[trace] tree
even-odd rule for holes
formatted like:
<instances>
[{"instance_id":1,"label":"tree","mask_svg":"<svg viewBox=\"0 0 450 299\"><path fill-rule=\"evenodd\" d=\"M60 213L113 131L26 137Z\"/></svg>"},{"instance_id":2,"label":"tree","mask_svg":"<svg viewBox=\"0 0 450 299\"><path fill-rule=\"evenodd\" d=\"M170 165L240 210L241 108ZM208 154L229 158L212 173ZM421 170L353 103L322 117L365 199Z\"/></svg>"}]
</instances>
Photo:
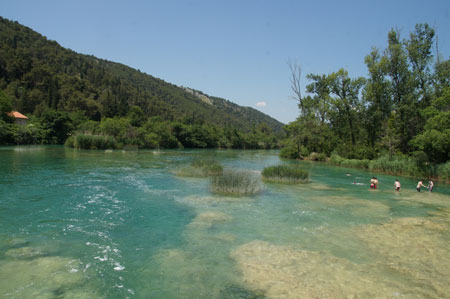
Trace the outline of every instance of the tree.
<instances>
[{"instance_id":1,"label":"tree","mask_svg":"<svg viewBox=\"0 0 450 299\"><path fill-rule=\"evenodd\" d=\"M442 96L434 100L431 106L426 109L423 113L427 119L426 124L422 133L417 135L411 142L411 144L421 151L425 152L430 160L435 163L444 163L450 159L450 87L445 88Z\"/></svg>"},{"instance_id":2,"label":"tree","mask_svg":"<svg viewBox=\"0 0 450 299\"><path fill-rule=\"evenodd\" d=\"M12 104L10 98L4 93L0 90L0 120L2 120L7 123L13 123L15 119L8 114L12 111Z\"/></svg>"},{"instance_id":3,"label":"tree","mask_svg":"<svg viewBox=\"0 0 450 299\"><path fill-rule=\"evenodd\" d=\"M352 79L348 76L348 72L342 68L339 71L331 74L328 77L331 93L337 97L333 101L334 106L338 113L337 118L344 118L348 125L351 137L351 140L353 147L356 143L356 129L358 113L361 107L359 99L359 92L364 83L364 78L360 77L361 78ZM346 136L341 131L341 136Z\"/></svg>"},{"instance_id":4,"label":"tree","mask_svg":"<svg viewBox=\"0 0 450 299\"><path fill-rule=\"evenodd\" d=\"M68 114L64 112L56 111L49 109L44 112L41 117L41 121L43 128L46 132L46 139L47 143L54 144L64 144L64 143L73 129L71 120L68 115Z\"/></svg>"},{"instance_id":5,"label":"tree","mask_svg":"<svg viewBox=\"0 0 450 299\"><path fill-rule=\"evenodd\" d=\"M305 105L302 97L301 90L301 73L302 73L300 65L291 61L288 62L291 74L290 78L291 88L292 93L293 91L292 99L298 102L298 106L302 115L306 115L307 113Z\"/></svg>"},{"instance_id":6,"label":"tree","mask_svg":"<svg viewBox=\"0 0 450 299\"><path fill-rule=\"evenodd\" d=\"M381 56L379 52L376 48L373 48L370 54L364 59L369 71L369 77L366 82L363 92L363 97L366 107L367 107L364 119L364 125L367 132L368 142L370 146L374 147L376 142L380 139L383 134L383 124L385 124L389 118L392 110L390 82L386 79L388 62L385 56Z\"/></svg>"},{"instance_id":7,"label":"tree","mask_svg":"<svg viewBox=\"0 0 450 299\"><path fill-rule=\"evenodd\" d=\"M324 75L320 75L308 74L306 78L314 82L306 86L306 89L308 93L314 94L314 97L309 97L305 99L306 105L305 105L310 113L314 113L315 115L320 121L323 125L328 119L330 110L331 103L330 88L330 81L328 76Z\"/></svg>"},{"instance_id":8,"label":"tree","mask_svg":"<svg viewBox=\"0 0 450 299\"><path fill-rule=\"evenodd\" d=\"M411 149L409 142L418 132L421 125L423 124L420 118L417 93L415 95L415 80L413 72L410 69L408 62L408 55L404 45L409 42L402 43L400 39L400 35L398 31L392 30L388 33L388 48L386 49L385 56L387 60L388 74L391 81L391 90L393 109L397 114L395 118L396 122L394 127L399 138L399 149L404 153L408 153Z\"/></svg>"},{"instance_id":9,"label":"tree","mask_svg":"<svg viewBox=\"0 0 450 299\"><path fill-rule=\"evenodd\" d=\"M136 106L132 106L130 109L130 111L128 113L128 117L130 118L130 122L132 126L139 127L146 121L146 117L144 113L140 107Z\"/></svg>"},{"instance_id":10,"label":"tree","mask_svg":"<svg viewBox=\"0 0 450 299\"><path fill-rule=\"evenodd\" d=\"M405 46L408 54L408 58L410 62L413 76L415 82L414 86L417 90L419 97L419 101L423 104L420 106L425 107L430 104L431 90L431 86L430 82L432 77L431 74L430 66L432 59L431 51L433 43L433 39L435 34L434 29L427 24L417 24L415 27L415 31L410 34L410 39L405 41Z\"/></svg>"}]
</instances>

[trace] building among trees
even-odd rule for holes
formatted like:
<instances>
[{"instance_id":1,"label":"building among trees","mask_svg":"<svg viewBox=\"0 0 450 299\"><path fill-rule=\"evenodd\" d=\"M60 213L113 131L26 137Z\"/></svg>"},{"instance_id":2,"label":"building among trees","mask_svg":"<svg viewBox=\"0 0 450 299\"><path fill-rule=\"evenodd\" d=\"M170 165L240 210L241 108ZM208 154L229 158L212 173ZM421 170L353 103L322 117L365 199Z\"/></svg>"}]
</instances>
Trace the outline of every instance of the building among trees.
<instances>
[{"instance_id":1,"label":"building among trees","mask_svg":"<svg viewBox=\"0 0 450 299\"><path fill-rule=\"evenodd\" d=\"M21 125L26 125L28 120L28 117L24 115L17 111L11 111L8 115L14 118L16 124Z\"/></svg>"}]
</instances>

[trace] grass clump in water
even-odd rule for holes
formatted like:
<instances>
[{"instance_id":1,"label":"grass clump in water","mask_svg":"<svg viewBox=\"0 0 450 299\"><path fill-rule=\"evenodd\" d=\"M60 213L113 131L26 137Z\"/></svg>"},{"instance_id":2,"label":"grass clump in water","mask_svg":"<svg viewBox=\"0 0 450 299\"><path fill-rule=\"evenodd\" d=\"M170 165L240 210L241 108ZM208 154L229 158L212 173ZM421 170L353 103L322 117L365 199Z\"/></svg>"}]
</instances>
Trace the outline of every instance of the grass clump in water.
<instances>
[{"instance_id":1,"label":"grass clump in water","mask_svg":"<svg viewBox=\"0 0 450 299\"><path fill-rule=\"evenodd\" d=\"M190 166L182 168L175 173L179 176L192 177L200 177L217 176L223 174L223 169L222 165L218 162L214 160L194 160Z\"/></svg>"},{"instance_id":2,"label":"grass clump in water","mask_svg":"<svg viewBox=\"0 0 450 299\"><path fill-rule=\"evenodd\" d=\"M115 138L111 136L105 135L80 134L79 134L70 137L66 140L65 145L71 147L79 149L113 149L117 148L117 146Z\"/></svg>"},{"instance_id":3,"label":"grass clump in water","mask_svg":"<svg viewBox=\"0 0 450 299\"><path fill-rule=\"evenodd\" d=\"M264 180L272 182L291 183L303 183L308 182L309 178L309 171L296 167L289 166L285 165L279 165L277 166L273 166L264 168L262 172L262 176Z\"/></svg>"},{"instance_id":4,"label":"grass clump in water","mask_svg":"<svg viewBox=\"0 0 450 299\"><path fill-rule=\"evenodd\" d=\"M211 178L211 191L215 193L229 195L233 195L237 196L244 195L250 195L255 194L262 191L263 187L257 174L246 171L226 171L222 175Z\"/></svg>"}]
</instances>

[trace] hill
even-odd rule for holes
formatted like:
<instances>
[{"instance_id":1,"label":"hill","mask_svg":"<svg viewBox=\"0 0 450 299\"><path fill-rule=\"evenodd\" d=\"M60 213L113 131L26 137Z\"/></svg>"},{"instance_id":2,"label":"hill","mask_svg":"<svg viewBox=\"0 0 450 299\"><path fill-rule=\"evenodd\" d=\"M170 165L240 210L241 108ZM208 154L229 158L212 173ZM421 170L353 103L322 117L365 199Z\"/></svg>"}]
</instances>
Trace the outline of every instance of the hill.
<instances>
[{"instance_id":1,"label":"hill","mask_svg":"<svg viewBox=\"0 0 450 299\"><path fill-rule=\"evenodd\" d=\"M157 116L166 121L178 121L184 123L203 123L232 128L247 132L260 125L265 125L275 132L280 132L284 124L250 107L242 107L224 99L209 96L191 89L174 85L119 63L112 62L92 56L80 54L65 48L27 27L0 17L0 87L12 100L14 108L26 114L33 114L38 116L47 109L68 112L82 112L90 120L98 121L110 117L122 117L128 115L132 106L140 107L146 117Z\"/></svg>"}]
</instances>

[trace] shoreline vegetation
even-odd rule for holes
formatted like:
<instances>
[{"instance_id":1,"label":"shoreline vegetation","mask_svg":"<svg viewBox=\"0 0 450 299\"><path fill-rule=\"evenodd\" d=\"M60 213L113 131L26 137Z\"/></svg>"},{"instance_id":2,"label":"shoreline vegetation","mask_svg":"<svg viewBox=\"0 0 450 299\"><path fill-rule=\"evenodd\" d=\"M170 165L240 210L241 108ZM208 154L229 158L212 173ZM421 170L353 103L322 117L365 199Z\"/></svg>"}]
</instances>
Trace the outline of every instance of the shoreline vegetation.
<instances>
[{"instance_id":1,"label":"shoreline vegetation","mask_svg":"<svg viewBox=\"0 0 450 299\"><path fill-rule=\"evenodd\" d=\"M395 156L391 157L387 156L382 156L373 160L365 159L347 159L335 153L328 157L317 159L317 153L312 153L311 155L298 160L306 160L316 162L323 162L331 165L349 168L357 168L366 170L375 173L403 176L413 178L424 178L448 184L450 184L450 162L436 165L423 163L422 165L412 157L402 156ZM280 158L285 158L281 155L280 153Z\"/></svg>"},{"instance_id":2,"label":"shoreline vegetation","mask_svg":"<svg viewBox=\"0 0 450 299\"><path fill-rule=\"evenodd\" d=\"M306 93L303 93L301 78L302 70L298 63L289 62L291 74L290 80L293 97L297 102L300 114L298 118L285 126L287 137L283 141L280 157L290 159L307 159L315 161L326 161L334 165L365 169L375 172L419 178L429 178L450 184L450 59L439 54L435 29L427 24L418 24L406 36L402 36L400 31L393 29L388 32L386 49L372 47L364 60L368 73L366 77L352 78L344 68L328 74L307 74Z\"/></svg>"}]
</instances>

